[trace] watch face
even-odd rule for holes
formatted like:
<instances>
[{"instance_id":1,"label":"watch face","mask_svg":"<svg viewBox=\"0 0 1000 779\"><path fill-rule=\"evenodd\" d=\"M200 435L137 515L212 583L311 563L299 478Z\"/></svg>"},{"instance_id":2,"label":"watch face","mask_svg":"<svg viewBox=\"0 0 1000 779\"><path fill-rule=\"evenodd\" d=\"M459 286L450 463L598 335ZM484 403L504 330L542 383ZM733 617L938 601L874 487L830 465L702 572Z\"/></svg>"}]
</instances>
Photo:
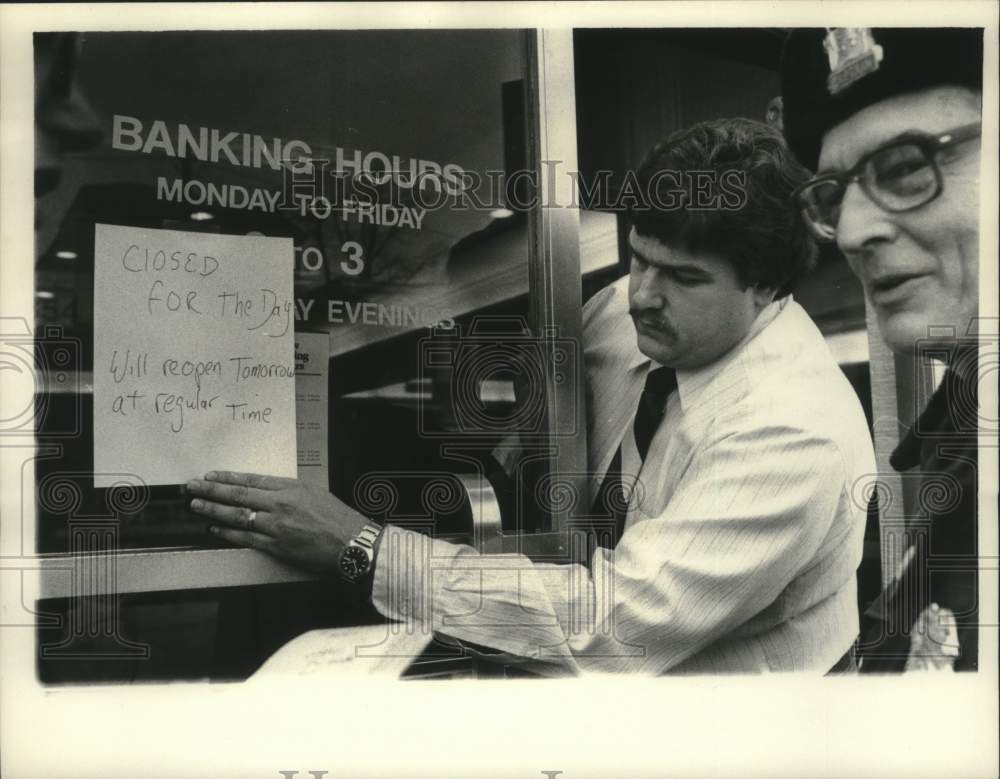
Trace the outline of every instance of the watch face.
<instances>
[{"instance_id":1,"label":"watch face","mask_svg":"<svg viewBox=\"0 0 1000 779\"><path fill-rule=\"evenodd\" d=\"M356 579L364 575L368 570L370 566L370 560L368 554L364 549L354 546L347 546L341 555L339 562L342 574L349 579Z\"/></svg>"}]
</instances>

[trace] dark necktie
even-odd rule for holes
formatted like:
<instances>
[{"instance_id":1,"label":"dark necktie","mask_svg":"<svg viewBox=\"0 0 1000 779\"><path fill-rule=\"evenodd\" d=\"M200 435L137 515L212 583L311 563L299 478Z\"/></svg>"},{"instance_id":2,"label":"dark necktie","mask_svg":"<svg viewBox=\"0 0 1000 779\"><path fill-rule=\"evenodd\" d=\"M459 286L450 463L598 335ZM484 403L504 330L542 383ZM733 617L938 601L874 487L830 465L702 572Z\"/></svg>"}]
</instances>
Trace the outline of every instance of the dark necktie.
<instances>
[{"instance_id":1,"label":"dark necktie","mask_svg":"<svg viewBox=\"0 0 1000 779\"><path fill-rule=\"evenodd\" d=\"M640 458L644 461L653 437L663 418L668 398L677 387L676 373L672 368L662 367L649 372L638 405L633 424L633 433ZM615 547L623 531L627 507L621 475L622 449L619 445L595 499L593 513L607 516L609 511L614 520L614 529L609 538L610 524L603 534L597 527L596 544L610 549ZM591 543L588 558L592 556L593 546Z\"/></svg>"},{"instance_id":2,"label":"dark necktie","mask_svg":"<svg viewBox=\"0 0 1000 779\"><path fill-rule=\"evenodd\" d=\"M633 426L633 431L640 458L644 462L652 439L663 418L668 397L677 387L676 373L672 368L662 367L649 372L639 402Z\"/></svg>"}]
</instances>

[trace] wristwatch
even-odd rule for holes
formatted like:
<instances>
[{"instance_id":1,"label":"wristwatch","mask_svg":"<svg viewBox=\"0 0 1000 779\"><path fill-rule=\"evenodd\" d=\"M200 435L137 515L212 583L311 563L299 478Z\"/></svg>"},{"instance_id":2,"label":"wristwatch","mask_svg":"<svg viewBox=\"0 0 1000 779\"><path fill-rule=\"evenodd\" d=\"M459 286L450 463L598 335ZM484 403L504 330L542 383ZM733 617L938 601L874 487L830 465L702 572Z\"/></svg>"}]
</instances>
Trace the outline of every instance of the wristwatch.
<instances>
[{"instance_id":1,"label":"wristwatch","mask_svg":"<svg viewBox=\"0 0 1000 779\"><path fill-rule=\"evenodd\" d=\"M357 583L372 571L376 543L383 529L380 525L373 523L367 523L343 549L338 560L338 571L342 579L352 583Z\"/></svg>"}]
</instances>

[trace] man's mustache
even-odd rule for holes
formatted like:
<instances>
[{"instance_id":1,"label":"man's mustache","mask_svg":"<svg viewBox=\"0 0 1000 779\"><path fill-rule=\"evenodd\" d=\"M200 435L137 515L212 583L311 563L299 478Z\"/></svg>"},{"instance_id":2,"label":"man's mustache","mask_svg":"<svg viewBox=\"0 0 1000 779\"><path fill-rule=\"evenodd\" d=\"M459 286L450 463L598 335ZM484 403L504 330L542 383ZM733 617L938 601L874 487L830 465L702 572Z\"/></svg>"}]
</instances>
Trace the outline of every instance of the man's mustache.
<instances>
[{"instance_id":1,"label":"man's mustache","mask_svg":"<svg viewBox=\"0 0 1000 779\"><path fill-rule=\"evenodd\" d=\"M662 334L665 339L677 339L678 335L676 329L665 319L656 315L651 315L647 310L646 312L630 308L629 312L635 323L641 322L647 328L653 330L658 334Z\"/></svg>"},{"instance_id":2,"label":"man's mustache","mask_svg":"<svg viewBox=\"0 0 1000 779\"><path fill-rule=\"evenodd\" d=\"M669 330L670 328L668 323L660 317L641 310L634 307L629 307L629 313L633 320L638 321L651 328L662 330Z\"/></svg>"}]
</instances>

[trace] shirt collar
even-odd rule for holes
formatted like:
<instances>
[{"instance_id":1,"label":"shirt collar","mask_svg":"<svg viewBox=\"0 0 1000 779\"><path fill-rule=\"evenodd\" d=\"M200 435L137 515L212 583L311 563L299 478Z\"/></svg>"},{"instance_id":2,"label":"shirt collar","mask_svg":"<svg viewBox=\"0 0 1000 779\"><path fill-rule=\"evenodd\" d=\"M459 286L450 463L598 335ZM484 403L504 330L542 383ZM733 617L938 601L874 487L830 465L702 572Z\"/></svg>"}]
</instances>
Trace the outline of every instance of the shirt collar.
<instances>
[{"instance_id":1,"label":"shirt collar","mask_svg":"<svg viewBox=\"0 0 1000 779\"><path fill-rule=\"evenodd\" d=\"M682 411L693 400L695 396L715 378L733 359L742 349L771 323L793 298L789 295L772 302L760 311L743 339L729 351L711 363L693 370L677 369L678 393ZM647 365L645 376L651 371L663 366L659 363L641 355L643 359L635 360L632 369Z\"/></svg>"}]
</instances>

